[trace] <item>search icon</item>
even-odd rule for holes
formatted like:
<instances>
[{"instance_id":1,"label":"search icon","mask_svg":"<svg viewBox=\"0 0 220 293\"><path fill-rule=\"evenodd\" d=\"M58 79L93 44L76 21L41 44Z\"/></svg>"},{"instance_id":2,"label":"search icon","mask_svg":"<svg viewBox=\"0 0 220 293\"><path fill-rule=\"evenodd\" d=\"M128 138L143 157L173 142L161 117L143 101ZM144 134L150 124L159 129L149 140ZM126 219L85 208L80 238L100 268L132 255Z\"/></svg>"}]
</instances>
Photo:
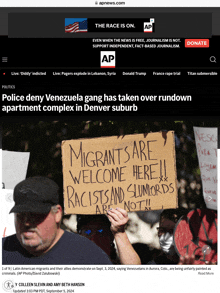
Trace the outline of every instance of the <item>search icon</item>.
<instances>
[{"instance_id":1,"label":"search icon","mask_svg":"<svg viewBox=\"0 0 220 293\"><path fill-rule=\"evenodd\" d=\"M216 57L215 56L211 56L210 58L210 62L217 63L216 61Z\"/></svg>"}]
</instances>

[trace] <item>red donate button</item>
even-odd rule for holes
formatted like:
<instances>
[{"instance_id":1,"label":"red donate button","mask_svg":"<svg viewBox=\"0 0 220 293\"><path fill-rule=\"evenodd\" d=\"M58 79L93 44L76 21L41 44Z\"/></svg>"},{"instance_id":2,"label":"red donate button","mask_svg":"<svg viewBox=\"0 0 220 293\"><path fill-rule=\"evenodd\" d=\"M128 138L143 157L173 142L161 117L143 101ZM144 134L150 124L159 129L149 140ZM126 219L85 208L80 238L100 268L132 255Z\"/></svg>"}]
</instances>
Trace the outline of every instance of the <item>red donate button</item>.
<instances>
[{"instance_id":1,"label":"red donate button","mask_svg":"<svg viewBox=\"0 0 220 293\"><path fill-rule=\"evenodd\" d=\"M185 47L196 48L208 48L209 46L209 39L185 39Z\"/></svg>"}]
</instances>

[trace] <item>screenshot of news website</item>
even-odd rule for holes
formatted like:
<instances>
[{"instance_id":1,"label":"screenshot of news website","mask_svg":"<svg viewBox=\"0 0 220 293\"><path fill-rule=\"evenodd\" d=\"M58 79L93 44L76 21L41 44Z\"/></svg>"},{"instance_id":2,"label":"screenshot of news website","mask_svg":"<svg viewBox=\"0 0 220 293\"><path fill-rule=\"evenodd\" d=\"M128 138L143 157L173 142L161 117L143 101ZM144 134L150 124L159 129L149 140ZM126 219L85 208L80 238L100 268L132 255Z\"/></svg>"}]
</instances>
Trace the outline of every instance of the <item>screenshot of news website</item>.
<instances>
[{"instance_id":1,"label":"screenshot of news website","mask_svg":"<svg viewBox=\"0 0 220 293\"><path fill-rule=\"evenodd\" d=\"M76 118L81 116L96 117L101 115L106 118L111 117L170 117L174 118L187 117L193 118L197 117L218 119L219 113L219 78L220 8L168 9L161 9L139 8L34 8L2 8L1 47L2 118L7 121L15 117L47 117L51 116L60 117L67 116Z\"/></svg>"},{"instance_id":2,"label":"screenshot of news website","mask_svg":"<svg viewBox=\"0 0 220 293\"><path fill-rule=\"evenodd\" d=\"M177 178L183 178L192 164L198 165L193 127L220 127L219 111L220 105L220 7L193 7L193 3L201 6L201 2L186 1L185 5L190 7L160 8L159 1L149 1L149 7L123 7L123 2L105 2L95 1L94 7L25 7L0 7L1 72L1 117L3 136L2 149L7 151L30 152L30 162L28 168L28 176L38 173L52 177L62 186L61 140L121 135L175 130L176 151L181 149L181 156L177 158ZM122 291L133 292L138 289L168 292L183 292L197 290L203 293L209 290L212 283L212 292L217 293L218 265L209 269L203 266L166 266L141 266L95 267L74 266L29 266L33 273L24 267L19 271L18 266L7 266L7 272L15 271L16 276L3 275L4 288L10 292L43 292L78 292L87 289L91 292L117 292ZM195 175L198 189L202 184L200 175ZM131 239L136 232L135 222L132 222ZM206 143L206 136L200 135L201 143ZM195 181L191 177L187 178L189 185ZM139 241L146 234L142 229ZM188 194L196 196L197 188L192 193ZM186 156L192 149L192 157ZM207 150L204 148L200 151L207 154ZM208 271L206 278L201 277ZM16 290L9 291L15 285ZM212 139L209 132L207 138Z\"/></svg>"}]
</instances>

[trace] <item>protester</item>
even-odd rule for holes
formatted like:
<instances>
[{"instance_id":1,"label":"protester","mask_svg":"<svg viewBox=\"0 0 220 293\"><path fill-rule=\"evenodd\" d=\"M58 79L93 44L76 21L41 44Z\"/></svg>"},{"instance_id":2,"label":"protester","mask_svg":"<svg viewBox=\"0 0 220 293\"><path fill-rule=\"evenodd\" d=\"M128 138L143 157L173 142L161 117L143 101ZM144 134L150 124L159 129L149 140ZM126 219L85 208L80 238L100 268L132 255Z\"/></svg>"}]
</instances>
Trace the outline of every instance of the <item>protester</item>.
<instances>
[{"instance_id":1,"label":"protester","mask_svg":"<svg viewBox=\"0 0 220 293\"><path fill-rule=\"evenodd\" d=\"M158 256L148 263L153 265L158 264L178 264L179 262L179 257L175 250L174 243L174 238L173 234L176 224L181 217L182 216L187 214L188 210L180 208L178 209L168 209L163 211L160 216L160 221L158 229L158 233L159 241L161 248L161 253L158 254Z\"/></svg>"},{"instance_id":2,"label":"protester","mask_svg":"<svg viewBox=\"0 0 220 293\"><path fill-rule=\"evenodd\" d=\"M25 180L16 185L14 192L14 197L15 205L10 212L15 214L15 222L16 234L3 238L2 251L2 264L34 264L51 264L55 265L74 264L112 264L105 252L92 242L85 238L75 233L68 232L61 229L60 225L62 217L62 208L59 203L58 185L53 181L45 177L33 177Z\"/></svg>"},{"instance_id":3,"label":"protester","mask_svg":"<svg viewBox=\"0 0 220 293\"><path fill-rule=\"evenodd\" d=\"M115 209L111 208L107 213L107 215L77 215L77 229L78 233L84 236L94 242L107 253L111 260L113 264L134 265L140 265L141 263L140 259L138 255L135 251L130 242L125 231L125 227L128 221L128 215L126 211L120 208ZM114 243L114 238L116 243L118 251L118 257L117 255Z\"/></svg>"},{"instance_id":4,"label":"protester","mask_svg":"<svg viewBox=\"0 0 220 293\"><path fill-rule=\"evenodd\" d=\"M95 243L108 255L112 262L113 263L118 265L119 261L115 247L114 241L114 237L110 229L111 224L108 219L106 215L77 215L77 232L81 235L87 238Z\"/></svg>"}]
</instances>

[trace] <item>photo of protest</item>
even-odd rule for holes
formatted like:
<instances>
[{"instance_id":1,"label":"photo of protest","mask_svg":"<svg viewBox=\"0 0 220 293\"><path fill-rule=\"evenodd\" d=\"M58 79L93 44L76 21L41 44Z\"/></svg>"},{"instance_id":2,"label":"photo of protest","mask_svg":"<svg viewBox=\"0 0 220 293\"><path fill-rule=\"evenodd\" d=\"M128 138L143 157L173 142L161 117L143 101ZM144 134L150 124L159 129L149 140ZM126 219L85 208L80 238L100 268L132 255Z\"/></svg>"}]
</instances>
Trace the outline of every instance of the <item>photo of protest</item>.
<instances>
[{"instance_id":1,"label":"photo of protest","mask_svg":"<svg viewBox=\"0 0 220 293\"><path fill-rule=\"evenodd\" d=\"M217 265L217 158L219 121L187 121L109 120L87 121L80 120L68 121L40 121L12 123L2 123L2 205L6 206L2 214L2 265L8 265L173 265Z\"/></svg>"}]
</instances>

